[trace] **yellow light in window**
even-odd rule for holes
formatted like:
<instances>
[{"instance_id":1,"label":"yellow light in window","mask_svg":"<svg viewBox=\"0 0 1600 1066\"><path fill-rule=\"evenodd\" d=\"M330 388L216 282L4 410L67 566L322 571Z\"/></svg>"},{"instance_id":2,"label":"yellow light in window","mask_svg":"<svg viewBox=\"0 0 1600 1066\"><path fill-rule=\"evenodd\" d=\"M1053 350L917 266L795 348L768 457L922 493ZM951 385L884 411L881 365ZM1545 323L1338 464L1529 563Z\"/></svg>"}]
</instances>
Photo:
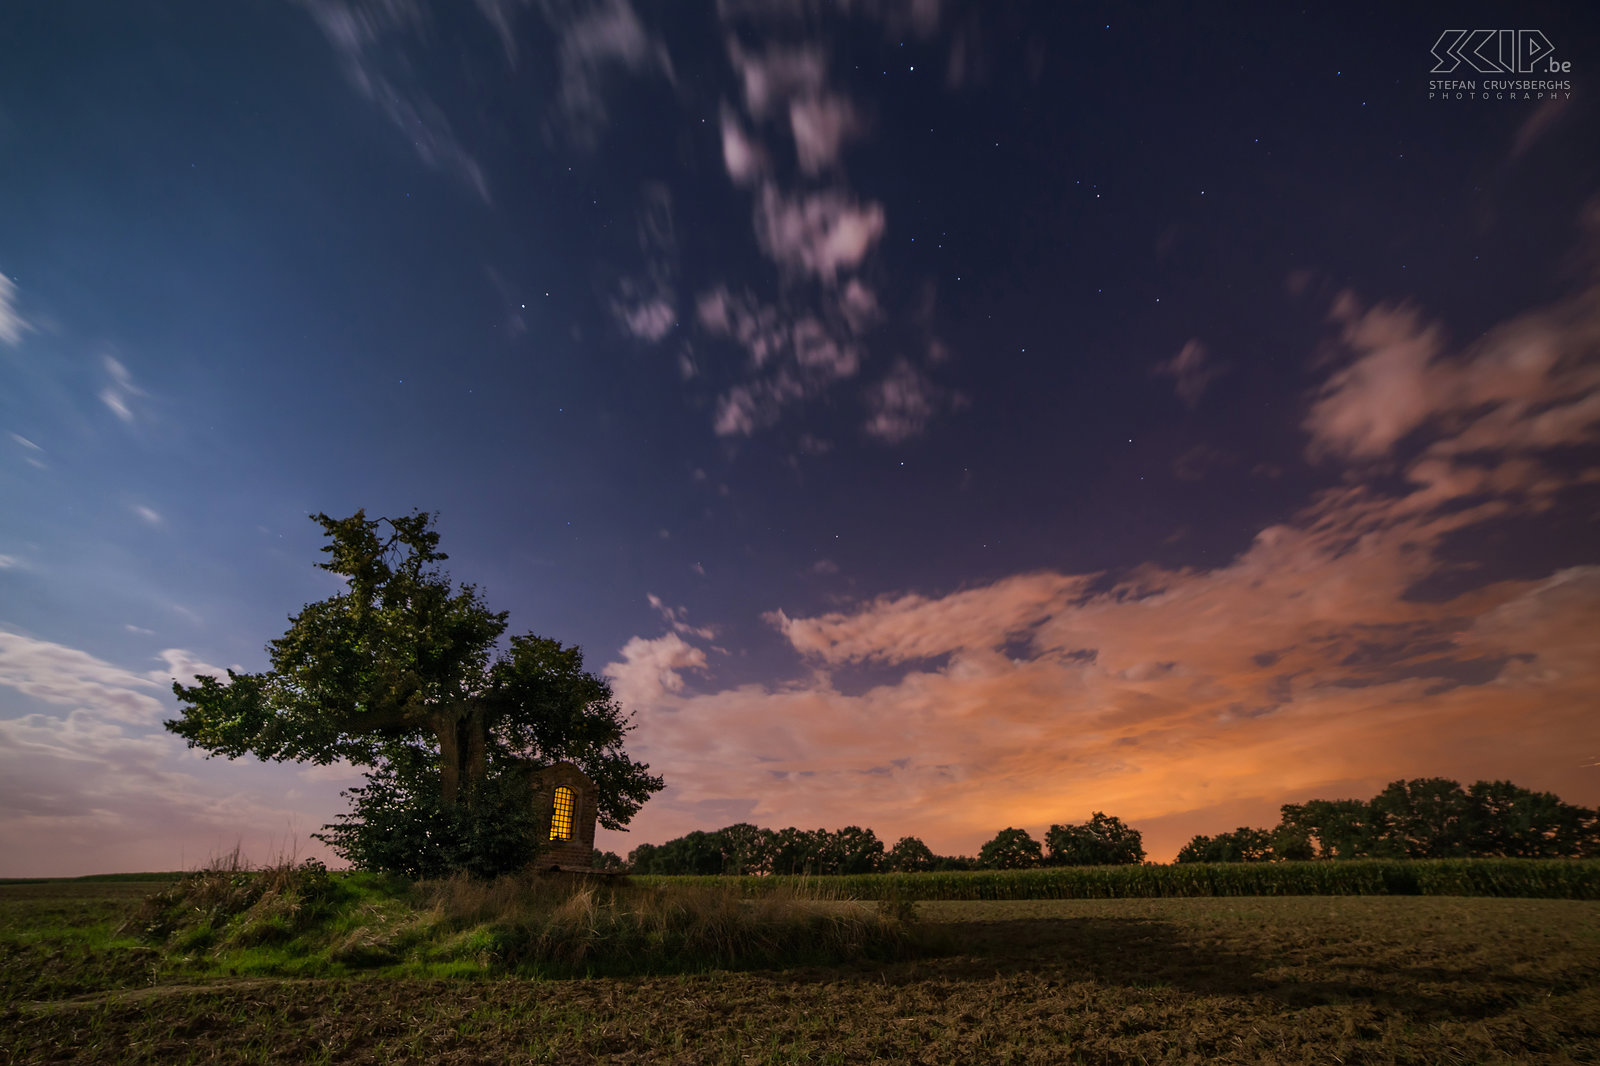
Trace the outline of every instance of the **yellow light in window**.
<instances>
[{"instance_id":1,"label":"yellow light in window","mask_svg":"<svg viewBox=\"0 0 1600 1066\"><path fill-rule=\"evenodd\" d=\"M551 821L550 840L566 840L572 838L574 819L575 799L573 789L561 785L554 790L554 804Z\"/></svg>"}]
</instances>

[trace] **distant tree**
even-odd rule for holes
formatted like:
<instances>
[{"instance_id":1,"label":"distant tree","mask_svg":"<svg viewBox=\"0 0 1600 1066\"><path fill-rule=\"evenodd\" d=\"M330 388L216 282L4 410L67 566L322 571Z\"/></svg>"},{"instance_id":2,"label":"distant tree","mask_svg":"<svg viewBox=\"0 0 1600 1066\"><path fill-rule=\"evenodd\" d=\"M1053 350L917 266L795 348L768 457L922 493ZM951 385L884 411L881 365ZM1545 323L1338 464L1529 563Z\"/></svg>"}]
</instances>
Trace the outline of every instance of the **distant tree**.
<instances>
[{"instance_id":1,"label":"distant tree","mask_svg":"<svg viewBox=\"0 0 1600 1066\"><path fill-rule=\"evenodd\" d=\"M717 834L720 840L723 856L723 872L734 875L749 875L770 873L774 835L771 830L761 828L749 823L738 823L719 830Z\"/></svg>"},{"instance_id":2,"label":"distant tree","mask_svg":"<svg viewBox=\"0 0 1600 1066\"><path fill-rule=\"evenodd\" d=\"M1302 829L1280 824L1270 831L1271 843L1274 859L1280 861L1309 861L1315 857L1315 852L1309 837Z\"/></svg>"},{"instance_id":3,"label":"distant tree","mask_svg":"<svg viewBox=\"0 0 1600 1066\"><path fill-rule=\"evenodd\" d=\"M1214 837L1196 836L1179 851L1176 861L1181 863L1196 862L1223 863L1271 861L1274 857L1273 836L1268 830L1241 827L1231 832Z\"/></svg>"},{"instance_id":4,"label":"distant tree","mask_svg":"<svg viewBox=\"0 0 1600 1066\"><path fill-rule=\"evenodd\" d=\"M581 650L529 634L496 651L508 615L489 611L473 584L454 585L438 565L446 559L428 513L370 521L361 510L345 520L315 515L329 542L322 550L330 559L317 565L344 580L342 592L303 608L283 635L267 645L271 668L259 675L229 671L226 683L199 675L194 686L173 685L183 711L165 727L211 755L331 763L342 759L368 771L365 785L348 790L353 809L317 835L356 866L424 877L459 870L486 877L528 863L541 845L527 798L525 775L530 767L561 760L576 762L597 784L599 822L619 830L663 782L626 756L621 743L632 727L605 680L584 670Z\"/></svg>"},{"instance_id":5,"label":"distant tree","mask_svg":"<svg viewBox=\"0 0 1600 1066\"><path fill-rule=\"evenodd\" d=\"M590 865L592 869L603 870L621 870L625 864L621 857L611 852L593 848L591 856Z\"/></svg>"},{"instance_id":6,"label":"distant tree","mask_svg":"<svg viewBox=\"0 0 1600 1066\"><path fill-rule=\"evenodd\" d=\"M1600 857L1600 820L1595 811L1565 803L1551 793L1534 791L1517 786L1508 781L1477 781L1467 791L1472 852L1477 855L1540 858L1559 857Z\"/></svg>"},{"instance_id":7,"label":"distant tree","mask_svg":"<svg viewBox=\"0 0 1600 1066\"><path fill-rule=\"evenodd\" d=\"M895 872L922 872L930 870L934 867L936 857L925 843L916 837L907 836L900 839L886 854L886 865L889 870Z\"/></svg>"},{"instance_id":8,"label":"distant tree","mask_svg":"<svg viewBox=\"0 0 1600 1066\"><path fill-rule=\"evenodd\" d=\"M842 874L860 874L877 872L882 866L885 851L884 846L872 830L854 826L847 826L833 833L827 842L828 860L826 872Z\"/></svg>"},{"instance_id":9,"label":"distant tree","mask_svg":"<svg viewBox=\"0 0 1600 1066\"><path fill-rule=\"evenodd\" d=\"M1316 859L1351 858L1372 855L1375 843L1369 803L1358 800L1311 800L1304 804L1286 804L1281 808L1283 829L1304 836Z\"/></svg>"},{"instance_id":10,"label":"distant tree","mask_svg":"<svg viewBox=\"0 0 1600 1066\"><path fill-rule=\"evenodd\" d=\"M789 827L773 833L771 849L771 871L776 874L796 875L821 873L826 860L822 847L827 835L826 830L807 831Z\"/></svg>"},{"instance_id":11,"label":"distant tree","mask_svg":"<svg viewBox=\"0 0 1600 1066\"><path fill-rule=\"evenodd\" d=\"M1214 857L1213 845L1216 838L1198 833L1180 848L1175 858L1175 862L1181 864L1214 862L1219 860Z\"/></svg>"},{"instance_id":12,"label":"distant tree","mask_svg":"<svg viewBox=\"0 0 1600 1066\"><path fill-rule=\"evenodd\" d=\"M977 860L979 867L987 869L1016 869L1036 867L1041 864L1041 845L1023 829L1007 827L981 847Z\"/></svg>"},{"instance_id":13,"label":"distant tree","mask_svg":"<svg viewBox=\"0 0 1600 1066\"><path fill-rule=\"evenodd\" d=\"M713 876L722 872L722 841L714 833L697 829L658 845L639 845L629 856L629 862L639 874L666 874L670 876Z\"/></svg>"},{"instance_id":14,"label":"distant tree","mask_svg":"<svg viewBox=\"0 0 1600 1066\"><path fill-rule=\"evenodd\" d=\"M1049 852L1048 865L1116 865L1141 863L1145 857L1141 832L1124 824L1119 818L1096 811L1088 822L1075 825L1052 825L1046 836Z\"/></svg>"},{"instance_id":15,"label":"distant tree","mask_svg":"<svg viewBox=\"0 0 1600 1066\"><path fill-rule=\"evenodd\" d=\"M934 855L932 870L937 872L968 871L980 869L981 865L977 857L969 856L944 856Z\"/></svg>"},{"instance_id":16,"label":"distant tree","mask_svg":"<svg viewBox=\"0 0 1600 1066\"><path fill-rule=\"evenodd\" d=\"M1393 781L1370 802L1371 854L1411 858L1441 858L1467 855L1472 852L1473 810L1467 794L1457 782L1441 778Z\"/></svg>"}]
</instances>

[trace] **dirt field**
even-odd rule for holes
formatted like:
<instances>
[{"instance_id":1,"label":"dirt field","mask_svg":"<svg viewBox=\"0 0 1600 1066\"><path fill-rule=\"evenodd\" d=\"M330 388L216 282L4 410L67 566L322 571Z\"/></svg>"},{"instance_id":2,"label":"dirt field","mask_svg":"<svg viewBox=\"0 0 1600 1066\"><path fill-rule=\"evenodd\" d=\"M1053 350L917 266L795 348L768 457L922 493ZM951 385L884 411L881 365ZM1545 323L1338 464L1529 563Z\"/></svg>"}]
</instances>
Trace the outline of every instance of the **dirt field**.
<instances>
[{"instance_id":1,"label":"dirt field","mask_svg":"<svg viewBox=\"0 0 1600 1066\"><path fill-rule=\"evenodd\" d=\"M830 968L561 981L420 979L383 972L358 978L162 981L159 955L111 932L149 885L0 885L0 1062L565 1063L1080 1063L1145 1062L1355 1063L1600 1062L1600 904L1580 901L1459 898L1358 897L923 903L918 922L929 953L914 961Z\"/></svg>"}]
</instances>

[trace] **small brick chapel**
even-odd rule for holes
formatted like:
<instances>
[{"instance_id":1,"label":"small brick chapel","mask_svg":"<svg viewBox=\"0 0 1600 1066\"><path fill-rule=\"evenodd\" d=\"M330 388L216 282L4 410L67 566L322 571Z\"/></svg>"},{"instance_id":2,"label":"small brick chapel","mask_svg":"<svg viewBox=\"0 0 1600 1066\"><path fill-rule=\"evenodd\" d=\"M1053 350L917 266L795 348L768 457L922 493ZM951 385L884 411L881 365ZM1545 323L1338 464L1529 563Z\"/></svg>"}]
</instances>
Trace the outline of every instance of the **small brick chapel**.
<instances>
[{"instance_id":1,"label":"small brick chapel","mask_svg":"<svg viewBox=\"0 0 1600 1066\"><path fill-rule=\"evenodd\" d=\"M540 837L548 841L548 847L540 855L536 863L543 869L591 869L598 807L597 789L594 782L577 766L568 762L559 762L535 771L531 775L532 802L541 819Z\"/></svg>"}]
</instances>

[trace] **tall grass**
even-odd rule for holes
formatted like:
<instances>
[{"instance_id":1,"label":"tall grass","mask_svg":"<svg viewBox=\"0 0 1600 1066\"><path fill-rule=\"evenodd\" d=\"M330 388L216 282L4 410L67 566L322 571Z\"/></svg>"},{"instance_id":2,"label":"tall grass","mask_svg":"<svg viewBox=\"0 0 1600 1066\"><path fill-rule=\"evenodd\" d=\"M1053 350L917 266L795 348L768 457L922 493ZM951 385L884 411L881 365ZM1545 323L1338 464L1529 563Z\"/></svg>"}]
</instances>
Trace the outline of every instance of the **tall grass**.
<instances>
[{"instance_id":1,"label":"tall grass","mask_svg":"<svg viewBox=\"0 0 1600 1066\"><path fill-rule=\"evenodd\" d=\"M525 973L573 973L614 974L756 968L900 956L911 948L904 917L881 909L828 900L800 885L785 886L752 898L725 884L638 884L577 880L566 883L539 875L520 875L486 883L463 878L417 885L417 902L433 914L440 928L465 934L469 950L485 953L497 966Z\"/></svg>"},{"instance_id":2,"label":"tall grass","mask_svg":"<svg viewBox=\"0 0 1600 1066\"><path fill-rule=\"evenodd\" d=\"M366 875L331 874L316 863L251 869L236 856L183 878L145 901L130 924L150 943L162 944L173 964L206 972L310 975L389 967L433 975L515 973L531 976L608 975L766 968L904 956L913 949L907 911L840 901L803 886L786 886L750 899L734 885L635 884L527 873L482 882L462 877L416 884Z\"/></svg>"},{"instance_id":3,"label":"tall grass","mask_svg":"<svg viewBox=\"0 0 1600 1066\"><path fill-rule=\"evenodd\" d=\"M822 897L841 899L914 900L991 900L1330 895L1449 895L1600 900L1600 860L1500 859L1459 859L1455 860L1362 860L1310 862L1152 865L1100 867L1058 867L1024 870L848 875L821 877L640 877L635 880L648 885L724 885L750 897L800 889Z\"/></svg>"}]
</instances>

